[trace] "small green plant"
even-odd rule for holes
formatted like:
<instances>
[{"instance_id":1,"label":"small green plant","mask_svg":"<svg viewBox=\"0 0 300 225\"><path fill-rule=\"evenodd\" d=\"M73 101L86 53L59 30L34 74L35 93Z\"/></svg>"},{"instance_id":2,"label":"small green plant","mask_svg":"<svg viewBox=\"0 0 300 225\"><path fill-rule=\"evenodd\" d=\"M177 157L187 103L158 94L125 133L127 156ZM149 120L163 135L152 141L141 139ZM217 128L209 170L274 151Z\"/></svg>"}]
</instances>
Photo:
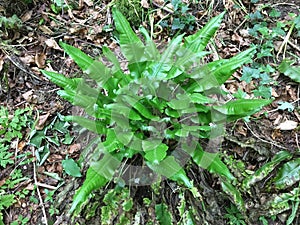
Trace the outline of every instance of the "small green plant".
<instances>
[{"instance_id":1,"label":"small green plant","mask_svg":"<svg viewBox=\"0 0 300 225\"><path fill-rule=\"evenodd\" d=\"M142 6L141 8L141 1L137 0L119 0L114 2L115 5L119 10L125 17L132 27L134 27L138 28L143 20L146 14L145 10Z\"/></svg>"},{"instance_id":2,"label":"small green plant","mask_svg":"<svg viewBox=\"0 0 300 225\"><path fill-rule=\"evenodd\" d=\"M23 137L22 131L27 125L31 121L29 117L31 112L29 108L21 109L17 109L13 114L9 114L8 108L1 106L0 109L0 170L7 168L7 166L15 163L14 158L15 154L10 151L11 146L11 142L18 138L20 141ZM17 185L28 178L24 177L21 170L17 168L18 166L17 164L14 169L9 176L5 181L0 187L0 225L4 224L3 221L3 215L2 210L8 208L14 204L17 199L21 199L25 197L29 192L28 190L12 191ZM23 219L18 222L26 221L26 217ZM17 155L17 159L18 158L23 155ZM12 194L4 194L6 193L14 193ZM24 224L23 222L20 224Z\"/></svg>"},{"instance_id":3,"label":"small green plant","mask_svg":"<svg viewBox=\"0 0 300 225\"><path fill-rule=\"evenodd\" d=\"M11 225L27 225L30 219L28 217L24 217L21 215L19 215L17 220L12 222L12 223L9 224Z\"/></svg>"},{"instance_id":4,"label":"small green plant","mask_svg":"<svg viewBox=\"0 0 300 225\"><path fill-rule=\"evenodd\" d=\"M188 12L189 9L188 4L185 3L180 0L171 0L172 9L173 13L169 16L168 16L161 21L160 24L163 27L170 27L171 24L171 33L174 34L179 30L183 30L192 31L194 28L194 24L195 26L196 19L192 14Z\"/></svg>"},{"instance_id":5,"label":"small green plant","mask_svg":"<svg viewBox=\"0 0 300 225\"><path fill-rule=\"evenodd\" d=\"M102 224L110 224L114 221L116 221L118 225L119 224L130 224L129 215L126 215L128 211L130 211L133 205L133 201L130 195L129 189L124 187L118 186L116 186L115 189L112 189L108 191L105 195L103 199L104 206L101 207L101 220Z\"/></svg>"},{"instance_id":6,"label":"small green plant","mask_svg":"<svg viewBox=\"0 0 300 225\"><path fill-rule=\"evenodd\" d=\"M27 126L28 118L26 112L28 112L30 108L21 109L17 109L14 113L13 115L9 115L8 109L4 107L0 106L0 128L1 126L0 134L1 136L0 143L11 142L13 138L17 138L21 139L22 137L22 129Z\"/></svg>"},{"instance_id":7,"label":"small green plant","mask_svg":"<svg viewBox=\"0 0 300 225\"><path fill-rule=\"evenodd\" d=\"M0 27L4 29L6 31L10 29L17 29L21 28L22 24L22 22L20 18L19 19L17 15L12 15L14 16L8 17L1 16L0 19Z\"/></svg>"},{"instance_id":8,"label":"small green plant","mask_svg":"<svg viewBox=\"0 0 300 225\"><path fill-rule=\"evenodd\" d=\"M288 38L291 36L294 29L298 30L299 26L300 17L292 13L288 13L291 19L287 20L277 20L281 15L280 11L270 6L270 4L262 4L260 9L246 16L250 23L249 34L259 41L259 44L257 44L257 50L256 59L251 68L249 67L244 67L242 79L248 83L253 80L255 80L256 89L252 92L256 96L261 96L265 98L270 98L271 94L271 88L270 84L277 83L272 79L270 75L276 71L275 67L269 64L265 65L265 61L272 62L275 64L278 63L279 56L281 53L285 55L285 50L283 50L287 43ZM283 41L281 45L276 47L274 43ZM261 13L262 9L268 12L268 14Z\"/></svg>"},{"instance_id":9,"label":"small green plant","mask_svg":"<svg viewBox=\"0 0 300 225\"><path fill-rule=\"evenodd\" d=\"M66 1L62 0L51 0L52 4L51 3L50 7L53 12L57 14L61 12L63 10L68 10L66 9L72 8L72 6L68 4L66 4Z\"/></svg>"},{"instance_id":10,"label":"small green plant","mask_svg":"<svg viewBox=\"0 0 300 225\"><path fill-rule=\"evenodd\" d=\"M117 9L112 8L113 16L122 52L128 61L128 67L123 71L118 60L111 50L104 46L102 50L105 58L113 64L111 67L104 64L101 60L93 59L78 49L60 41L62 47L73 59L88 77L68 78L61 74L47 71L41 71L45 76L64 89L57 93L74 105L84 108L90 118L73 115L64 117L65 121L72 121L99 135L95 140L96 146L93 152L84 183L76 192L70 212L77 215L92 191L103 187L109 182L113 180L113 176L124 161L131 160L134 156L141 159L141 164L155 173L186 187L195 195L193 183L188 177L184 169L184 164L192 159L194 163L220 176L223 189L229 194L233 196L239 208L244 211L244 204L239 192L231 185L236 179L221 160L216 147L212 147L211 152L205 151L199 143L199 139L210 139L214 144L216 138L224 133L223 126L226 121L233 121L252 114L273 101L262 99L240 99L222 103L218 102L212 95L222 96L221 85L239 68L246 63L250 63L256 48L251 48L229 59L223 59L203 65L199 63L201 58L208 54L204 49L219 27L224 13L212 19L201 30L190 36L179 35L173 39L162 53L159 52L147 31L143 28L139 29L145 38L145 45L133 31L125 18ZM155 182L141 167L137 166L141 176L135 175L133 181L127 180L122 174L117 174L117 182L126 182L137 185L149 185Z\"/></svg>"},{"instance_id":11,"label":"small green plant","mask_svg":"<svg viewBox=\"0 0 300 225\"><path fill-rule=\"evenodd\" d=\"M0 167L5 168L9 164L13 164L14 162L12 158L14 154L12 154L14 153L9 151L10 147L9 143L16 138L22 139L23 134L22 133L22 129L27 126L28 121L29 110L28 108L22 109L17 109L14 113L13 115L9 115L9 113L8 109L2 106L0 108L0 142Z\"/></svg>"},{"instance_id":12,"label":"small green plant","mask_svg":"<svg viewBox=\"0 0 300 225\"><path fill-rule=\"evenodd\" d=\"M230 207L225 207L225 208L227 212L224 217L228 219L229 219L229 224L232 225L246 225L246 224L244 220L243 216L236 206L232 204L230 204Z\"/></svg>"},{"instance_id":13,"label":"small green plant","mask_svg":"<svg viewBox=\"0 0 300 225\"><path fill-rule=\"evenodd\" d=\"M15 201L14 196L13 194L6 194L2 193L1 189L0 191L0 225L4 225L3 219L3 215L2 211L7 208L14 204Z\"/></svg>"},{"instance_id":14,"label":"small green plant","mask_svg":"<svg viewBox=\"0 0 300 225\"><path fill-rule=\"evenodd\" d=\"M71 144L74 138L70 134L68 129L70 125L67 121L62 121L62 116L58 114L58 115L54 117L50 124L46 125L42 130L39 130L33 129L30 136L30 144L37 148L36 152L35 152L37 159L38 165L42 165L50 154L50 145L52 144L56 146L60 146L62 143L65 144Z\"/></svg>"}]
</instances>

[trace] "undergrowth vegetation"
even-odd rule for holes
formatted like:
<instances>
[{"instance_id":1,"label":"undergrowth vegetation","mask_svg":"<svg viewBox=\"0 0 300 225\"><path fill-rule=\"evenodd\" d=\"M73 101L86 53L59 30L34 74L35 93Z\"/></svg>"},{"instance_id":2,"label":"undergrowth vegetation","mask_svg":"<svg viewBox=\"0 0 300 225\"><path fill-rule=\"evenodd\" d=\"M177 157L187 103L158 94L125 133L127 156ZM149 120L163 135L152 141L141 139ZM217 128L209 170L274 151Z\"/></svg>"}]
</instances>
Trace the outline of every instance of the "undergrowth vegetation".
<instances>
[{"instance_id":1,"label":"undergrowth vegetation","mask_svg":"<svg viewBox=\"0 0 300 225\"><path fill-rule=\"evenodd\" d=\"M138 168L140 174L133 178L135 182L130 182L124 178L122 173L118 174L117 184L148 185L156 181L144 169L145 165L158 176L162 176L179 184L186 187L196 198L200 197L200 193L185 172L185 165L191 158L195 164L219 176L224 191L232 197L239 210L245 213L245 206L239 190L235 187L237 180L221 160L218 150L218 138L224 134L224 125L227 121L231 121L251 115L273 101L265 99L239 99L226 102L226 97L220 86L239 68L246 63L250 63L256 48L251 48L229 59L222 59L206 64L201 64L201 58L210 53L203 50L220 25L224 13L212 19L201 30L190 36L179 35L172 40L164 51L160 53L146 30L142 27L140 31L144 36L144 44L133 31L123 15L117 9L113 7L113 15L122 53L128 61L128 68L121 68L117 58L109 48L103 46L103 55L113 66L105 65L103 61L93 59L78 49L62 42L61 46L72 58L88 77L68 78L61 74L48 71L42 71L45 76L62 88L58 94L69 101L74 105L84 108L88 116L95 119L73 115L64 117L65 121L72 121L98 134L96 145L89 166L84 183L75 194L70 213L79 214L83 205L87 202L92 191L104 187L108 182L112 181L115 174L123 163L137 155L142 157L143 163ZM201 146L199 139L206 139L215 143L210 146ZM219 101L213 96L218 96L225 100ZM213 148L205 151L208 147Z\"/></svg>"},{"instance_id":2,"label":"undergrowth vegetation","mask_svg":"<svg viewBox=\"0 0 300 225\"><path fill-rule=\"evenodd\" d=\"M31 0L14 1L0 3L0 95L1 99L17 96L17 102L6 100L0 110L0 225L32 224L39 220L46 224L56 224L66 219L66 224L167 224L264 224L299 224L300 174L300 149L298 141L300 113L299 99L300 68L299 53L300 21L299 6L290 11L286 9L286 4L293 7L294 3L261 3L257 0L245 1L189 1L175 0L153 1L128 0L112 1L76 1L52 0L43 4L37 17L35 10L23 13L39 2ZM38 94L45 85L55 89L43 91L57 99L49 104L45 97ZM241 23L235 28L224 23L230 22ZM72 30L62 26L72 20ZM34 43L36 33L40 39ZM71 58L62 63L66 58L65 53Z\"/></svg>"}]
</instances>

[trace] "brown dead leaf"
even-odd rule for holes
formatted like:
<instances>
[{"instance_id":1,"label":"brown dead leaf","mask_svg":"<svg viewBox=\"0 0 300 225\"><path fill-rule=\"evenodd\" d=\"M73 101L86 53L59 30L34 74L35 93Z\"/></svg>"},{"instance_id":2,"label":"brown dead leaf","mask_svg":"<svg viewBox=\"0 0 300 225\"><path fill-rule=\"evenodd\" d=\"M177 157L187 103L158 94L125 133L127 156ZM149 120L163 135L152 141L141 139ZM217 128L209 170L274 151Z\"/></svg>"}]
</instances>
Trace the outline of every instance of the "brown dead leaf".
<instances>
[{"instance_id":1,"label":"brown dead leaf","mask_svg":"<svg viewBox=\"0 0 300 225\"><path fill-rule=\"evenodd\" d=\"M28 11L21 17L22 22L25 22L31 19L33 12L32 10Z\"/></svg>"},{"instance_id":2,"label":"brown dead leaf","mask_svg":"<svg viewBox=\"0 0 300 225\"><path fill-rule=\"evenodd\" d=\"M45 42L47 46L56 50L63 51L57 43L53 38L52 38L45 40Z\"/></svg>"},{"instance_id":3,"label":"brown dead leaf","mask_svg":"<svg viewBox=\"0 0 300 225\"><path fill-rule=\"evenodd\" d=\"M82 146L78 143L79 144L74 144L70 146L68 151L70 154L74 154L72 153L76 152L80 151L81 147Z\"/></svg>"},{"instance_id":4,"label":"brown dead leaf","mask_svg":"<svg viewBox=\"0 0 300 225\"><path fill-rule=\"evenodd\" d=\"M35 126L36 130L42 130L44 128L45 124L45 123L50 115L49 111L47 114L40 116L39 116L37 125Z\"/></svg>"},{"instance_id":5,"label":"brown dead leaf","mask_svg":"<svg viewBox=\"0 0 300 225\"><path fill-rule=\"evenodd\" d=\"M6 57L6 55L2 55L4 56L0 56L0 71L2 71L4 62L4 60Z\"/></svg>"},{"instance_id":6,"label":"brown dead leaf","mask_svg":"<svg viewBox=\"0 0 300 225\"><path fill-rule=\"evenodd\" d=\"M30 190L30 191L34 190L35 186L31 183L29 184L25 187L26 190Z\"/></svg>"},{"instance_id":7,"label":"brown dead leaf","mask_svg":"<svg viewBox=\"0 0 300 225\"><path fill-rule=\"evenodd\" d=\"M238 125L236 129L236 131L237 133L242 135L246 137L247 135L247 128L242 125Z\"/></svg>"},{"instance_id":8,"label":"brown dead leaf","mask_svg":"<svg viewBox=\"0 0 300 225\"><path fill-rule=\"evenodd\" d=\"M271 135L271 138L274 140L282 137L282 134L280 130L277 129L273 131Z\"/></svg>"},{"instance_id":9,"label":"brown dead leaf","mask_svg":"<svg viewBox=\"0 0 300 225\"><path fill-rule=\"evenodd\" d=\"M296 101L298 99L297 96L296 92L294 88L290 88L292 87L289 85L287 85L286 88L287 91L293 101Z\"/></svg>"},{"instance_id":10,"label":"brown dead leaf","mask_svg":"<svg viewBox=\"0 0 300 225\"><path fill-rule=\"evenodd\" d=\"M35 56L31 55L28 54L23 57L19 57L19 58L24 64L29 65L30 65L30 64L35 62L34 57Z\"/></svg>"},{"instance_id":11,"label":"brown dead leaf","mask_svg":"<svg viewBox=\"0 0 300 225\"><path fill-rule=\"evenodd\" d=\"M39 28L44 34L51 35L53 34L53 31L51 29L44 25L41 25Z\"/></svg>"},{"instance_id":12,"label":"brown dead leaf","mask_svg":"<svg viewBox=\"0 0 300 225\"><path fill-rule=\"evenodd\" d=\"M27 101L25 102L30 102L33 96L33 90L29 90L31 91L28 91L23 94L22 93L22 97Z\"/></svg>"},{"instance_id":13,"label":"brown dead leaf","mask_svg":"<svg viewBox=\"0 0 300 225\"><path fill-rule=\"evenodd\" d=\"M164 0L153 0L153 4L157 5L158 6L163 6L164 4Z\"/></svg>"},{"instance_id":14,"label":"brown dead leaf","mask_svg":"<svg viewBox=\"0 0 300 225\"><path fill-rule=\"evenodd\" d=\"M295 109L294 113L298 120L299 122L300 120L300 115L299 114Z\"/></svg>"},{"instance_id":15,"label":"brown dead leaf","mask_svg":"<svg viewBox=\"0 0 300 225\"><path fill-rule=\"evenodd\" d=\"M278 98L279 96L277 92L276 92L274 88L272 88L272 97Z\"/></svg>"},{"instance_id":16,"label":"brown dead leaf","mask_svg":"<svg viewBox=\"0 0 300 225\"><path fill-rule=\"evenodd\" d=\"M279 114L279 116L278 114L274 122L273 123L274 127L275 126L279 125L280 121L281 121L283 116Z\"/></svg>"},{"instance_id":17,"label":"brown dead leaf","mask_svg":"<svg viewBox=\"0 0 300 225\"><path fill-rule=\"evenodd\" d=\"M39 69L40 68L45 68L45 66L46 54L42 53L38 54L40 53L36 53L35 58L35 62Z\"/></svg>"},{"instance_id":18,"label":"brown dead leaf","mask_svg":"<svg viewBox=\"0 0 300 225\"><path fill-rule=\"evenodd\" d=\"M52 163L61 161L63 158L61 155L55 154L51 154L53 155L50 155L47 159L48 162Z\"/></svg>"},{"instance_id":19,"label":"brown dead leaf","mask_svg":"<svg viewBox=\"0 0 300 225\"><path fill-rule=\"evenodd\" d=\"M0 181L0 188L4 183L5 185L6 179L7 178L5 178L1 180Z\"/></svg>"},{"instance_id":20,"label":"brown dead leaf","mask_svg":"<svg viewBox=\"0 0 300 225\"><path fill-rule=\"evenodd\" d=\"M249 46L250 44L249 40L245 40L244 38L240 36L236 33L235 32L232 36L232 41L237 41L240 45L241 46Z\"/></svg>"},{"instance_id":21,"label":"brown dead leaf","mask_svg":"<svg viewBox=\"0 0 300 225\"><path fill-rule=\"evenodd\" d=\"M24 141L20 141L18 144L18 150L22 151L25 146L26 146L26 142Z\"/></svg>"},{"instance_id":22,"label":"brown dead leaf","mask_svg":"<svg viewBox=\"0 0 300 225\"><path fill-rule=\"evenodd\" d=\"M239 32L242 37L249 37L249 31L246 29L241 29Z\"/></svg>"}]
</instances>

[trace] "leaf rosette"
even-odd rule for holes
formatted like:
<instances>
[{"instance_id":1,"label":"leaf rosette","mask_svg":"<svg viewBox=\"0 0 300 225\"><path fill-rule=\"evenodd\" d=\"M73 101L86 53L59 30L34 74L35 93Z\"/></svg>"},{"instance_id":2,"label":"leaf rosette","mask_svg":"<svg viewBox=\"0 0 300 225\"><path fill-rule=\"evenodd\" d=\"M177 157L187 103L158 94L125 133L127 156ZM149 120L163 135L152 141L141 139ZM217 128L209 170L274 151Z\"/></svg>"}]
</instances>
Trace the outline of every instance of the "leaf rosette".
<instances>
[{"instance_id":1,"label":"leaf rosette","mask_svg":"<svg viewBox=\"0 0 300 225\"><path fill-rule=\"evenodd\" d=\"M231 192L234 188L230 183L236 180L219 156L219 149L224 131L225 122L252 115L272 100L256 99L240 99L227 102L220 87L239 68L246 63L250 63L255 50L251 48L229 59L222 59L203 65L200 60L208 54L204 49L219 27L225 12L213 18L200 30L194 34L186 37L182 34L174 38L161 53L144 27L139 30L144 37L144 43L133 31L124 17L117 9L113 8L113 16L121 50L128 63L127 68L122 68L119 60L108 47L103 46L103 57L95 60L76 48L62 42L60 44L65 51L77 64L87 76L78 78L68 78L58 73L43 71L44 75L63 89L58 92L62 97L85 110L87 117L75 115L65 116L65 120L73 121L93 132L99 136L92 146L92 155L89 159L85 159L89 164L85 181L75 195L70 212L79 212L81 207L93 190L103 187L116 176L123 184L138 185L149 185L156 181L156 177L161 176L174 181L192 190L194 184L185 173L184 166L191 159L199 166L219 175L224 182L223 187ZM207 140L204 149L201 144L201 140ZM239 199L239 194L236 190L235 197ZM138 163L133 162L140 159Z\"/></svg>"}]
</instances>

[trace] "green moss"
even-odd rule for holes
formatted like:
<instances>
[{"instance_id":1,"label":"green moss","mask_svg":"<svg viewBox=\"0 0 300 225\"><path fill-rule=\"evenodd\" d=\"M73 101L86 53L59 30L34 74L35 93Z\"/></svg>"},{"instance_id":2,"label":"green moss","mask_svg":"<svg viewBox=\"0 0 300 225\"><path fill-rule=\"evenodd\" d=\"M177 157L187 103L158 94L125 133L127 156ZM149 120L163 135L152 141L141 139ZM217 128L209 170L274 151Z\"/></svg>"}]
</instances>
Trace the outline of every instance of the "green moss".
<instances>
[{"instance_id":1,"label":"green moss","mask_svg":"<svg viewBox=\"0 0 300 225\"><path fill-rule=\"evenodd\" d=\"M138 27L141 25L144 12L144 10L141 5L140 2L140 0L118 0L117 2L116 0L116 5L119 10L126 18L129 21L130 25L137 28Z\"/></svg>"}]
</instances>

